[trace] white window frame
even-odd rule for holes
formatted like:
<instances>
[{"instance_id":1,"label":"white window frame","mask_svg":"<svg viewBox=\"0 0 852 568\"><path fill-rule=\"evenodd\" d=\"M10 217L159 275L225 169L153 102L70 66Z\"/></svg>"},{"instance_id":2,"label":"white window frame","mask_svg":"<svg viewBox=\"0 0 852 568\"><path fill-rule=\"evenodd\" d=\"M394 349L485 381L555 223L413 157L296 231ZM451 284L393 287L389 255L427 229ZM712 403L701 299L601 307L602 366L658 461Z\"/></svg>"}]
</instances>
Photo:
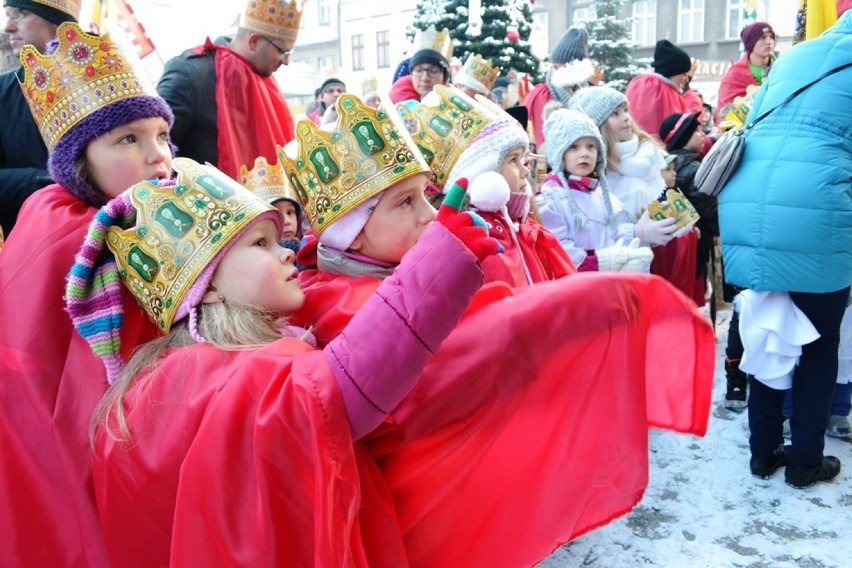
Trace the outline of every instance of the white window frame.
<instances>
[{"instance_id":1,"label":"white window frame","mask_svg":"<svg viewBox=\"0 0 852 568\"><path fill-rule=\"evenodd\" d=\"M351 36L351 41L352 69L356 71L365 70L365 55L364 34L355 34Z\"/></svg>"},{"instance_id":2,"label":"white window frame","mask_svg":"<svg viewBox=\"0 0 852 568\"><path fill-rule=\"evenodd\" d=\"M376 32L376 56L377 68L381 69L390 67L390 30L380 30Z\"/></svg>"},{"instance_id":3,"label":"white window frame","mask_svg":"<svg viewBox=\"0 0 852 568\"><path fill-rule=\"evenodd\" d=\"M657 4L656 0L634 0L632 4L632 11L631 32L632 40L640 46L647 46L654 45L657 39L656 26L656 18Z\"/></svg>"},{"instance_id":4,"label":"white window frame","mask_svg":"<svg viewBox=\"0 0 852 568\"><path fill-rule=\"evenodd\" d=\"M318 25L323 26L327 26L331 24L331 11L330 0L317 0L317 9Z\"/></svg>"},{"instance_id":5,"label":"white window frame","mask_svg":"<svg viewBox=\"0 0 852 568\"><path fill-rule=\"evenodd\" d=\"M705 0L679 0L678 7L678 43L688 44L704 42Z\"/></svg>"},{"instance_id":6,"label":"white window frame","mask_svg":"<svg viewBox=\"0 0 852 568\"><path fill-rule=\"evenodd\" d=\"M592 2L573 8L572 17L572 26L576 26L587 22L592 21L596 18L596 10Z\"/></svg>"}]
</instances>

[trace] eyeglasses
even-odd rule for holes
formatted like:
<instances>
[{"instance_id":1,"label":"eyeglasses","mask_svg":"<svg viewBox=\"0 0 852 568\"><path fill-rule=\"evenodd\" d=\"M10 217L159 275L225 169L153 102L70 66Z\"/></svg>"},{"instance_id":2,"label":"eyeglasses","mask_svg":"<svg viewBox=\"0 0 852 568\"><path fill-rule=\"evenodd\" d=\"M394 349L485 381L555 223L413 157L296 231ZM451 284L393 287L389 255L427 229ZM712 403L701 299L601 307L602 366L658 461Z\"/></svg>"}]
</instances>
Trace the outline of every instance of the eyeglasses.
<instances>
[{"instance_id":1,"label":"eyeglasses","mask_svg":"<svg viewBox=\"0 0 852 568\"><path fill-rule=\"evenodd\" d=\"M28 16L31 12L27 10L23 10L11 7L6 7L5 12L6 18L8 22L15 23Z\"/></svg>"},{"instance_id":2,"label":"eyeglasses","mask_svg":"<svg viewBox=\"0 0 852 568\"><path fill-rule=\"evenodd\" d=\"M278 53L283 59L289 60L289 59L293 51L283 49L271 40L266 37L261 35L260 37L272 46Z\"/></svg>"},{"instance_id":3,"label":"eyeglasses","mask_svg":"<svg viewBox=\"0 0 852 568\"><path fill-rule=\"evenodd\" d=\"M437 78L443 74L443 70L438 67L418 67L411 70L411 75L417 77L421 77L428 74L429 77L433 78Z\"/></svg>"}]
</instances>

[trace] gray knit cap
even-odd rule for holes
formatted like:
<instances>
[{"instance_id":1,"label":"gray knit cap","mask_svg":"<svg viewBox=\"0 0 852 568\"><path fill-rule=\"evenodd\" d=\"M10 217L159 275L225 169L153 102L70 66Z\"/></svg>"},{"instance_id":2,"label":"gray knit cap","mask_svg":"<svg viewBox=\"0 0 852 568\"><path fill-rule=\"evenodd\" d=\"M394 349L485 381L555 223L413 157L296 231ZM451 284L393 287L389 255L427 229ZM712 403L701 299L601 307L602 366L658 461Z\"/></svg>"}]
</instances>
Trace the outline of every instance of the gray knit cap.
<instances>
[{"instance_id":1,"label":"gray knit cap","mask_svg":"<svg viewBox=\"0 0 852 568\"><path fill-rule=\"evenodd\" d=\"M566 31L558 41L552 50L550 56L551 62L564 64L577 60L588 59L589 55L588 48L588 33L584 28L572 27Z\"/></svg>"},{"instance_id":2,"label":"gray knit cap","mask_svg":"<svg viewBox=\"0 0 852 568\"><path fill-rule=\"evenodd\" d=\"M576 91L569 102L569 108L582 112L591 118L599 128L603 125L606 121L619 106L627 103L627 99L624 94L610 87L602 86L592 86Z\"/></svg>"},{"instance_id":3,"label":"gray knit cap","mask_svg":"<svg viewBox=\"0 0 852 568\"><path fill-rule=\"evenodd\" d=\"M604 172L606 165L606 149L600 133L597 127L587 115L576 110L561 108L552 112L543 126L544 135L546 142L545 147L548 164L554 172L563 172L563 157L568 148L575 142L581 138L588 137L592 138L596 141L598 148L598 154L595 168L599 175Z\"/></svg>"}]
</instances>

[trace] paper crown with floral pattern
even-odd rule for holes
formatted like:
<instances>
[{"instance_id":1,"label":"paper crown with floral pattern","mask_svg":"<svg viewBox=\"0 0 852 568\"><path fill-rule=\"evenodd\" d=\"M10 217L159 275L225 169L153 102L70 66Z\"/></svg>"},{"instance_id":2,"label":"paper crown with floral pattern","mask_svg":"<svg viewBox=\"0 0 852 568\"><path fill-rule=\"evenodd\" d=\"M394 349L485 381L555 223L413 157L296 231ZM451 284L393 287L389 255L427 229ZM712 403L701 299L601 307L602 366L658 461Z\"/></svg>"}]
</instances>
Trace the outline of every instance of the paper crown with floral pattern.
<instances>
[{"instance_id":1,"label":"paper crown with floral pattern","mask_svg":"<svg viewBox=\"0 0 852 568\"><path fill-rule=\"evenodd\" d=\"M290 182L318 238L328 226L368 199L398 182L418 173L430 173L429 168L393 109L387 110L382 105L375 110L363 104L357 96L348 93L340 96L336 102L338 120L327 129L320 130L309 120L302 120L296 125L296 139L284 148L279 147L278 152Z\"/></svg>"},{"instance_id":2,"label":"paper crown with floral pattern","mask_svg":"<svg viewBox=\"0 0 852 568\"><path fill-rule=\"evenodd\" d=\"M436 51L442 55L448 62L452 59L453 49L453 42L448 27L438 32L433 24L424 30L418 29L415 33L409 55L412 55L420 50L429 49Z\"/></svg>"},{"instance_id":3,"label":"paper crown with floral pattern","mask_svg":"<svg viewBox=\"0 0 852 568\"><path fill-rule=\"evenodd\" d=\"M158 97L153 86L142 73L136 71L120 49L107 34L97 36L83 31L77 23L64 22L57 29L58 47L51 55L42 55L33 45L26 45L21 49L20 56L24 72L23 91L36 123L49 151L74 126L88 116L102 108L117 101L143 95Z\"/></svg>"},{"instance_id":4,"label":"paper crown with floral pattern","mask_svg":"<svg viewBox=\"0 0 852 568\"><path fill-rule=\"evenodd\" d=\"M251 191L261 199L270 204L281 199L286 199L298 203L298 198L288 182L284 168L280 161L270 165L264 156L260 156L255 159L253 168L249 170L245 165L241 166L238 178L240 184Z\"/></svg>"},{"instance_id":5,"label":"paper crown with floral pattern","mask_svg":"<svg viewBox=\"0 0 852 568\"><path fill-rule=\"evenodd\" d=\"M135 184L130 193L130 200L136 212L136 226L127 229L111 226L107 234L107 245L116 258L120 277L136 300L163 332L169 332L181 302L203 271L222 249L245 227L261 214L274 209L243 187L212 166L199 164L187 158L175 158L173 167L177 173L175 186L161 187L150 181Z\"/></svg>"},{"instance_id":6,"label":"paper crown with floral pattern","mask_svg":"<svg viewBox=\"0 0 852 568\"><path fill-rule=\"evenodd\" d=\"M474 89L483 94L487 94L490 90L500 73L500 67L494 66L489 59L483 59L481 55L477 54L470 54L464 64L458 72L454 80L455 83L467 86Z\"/></svg>"},{"instance_id":7,"label":"paper crown with floral pattern","mask_svg":"<svg viewBox=\"0 0 852 568\"><path fill-rule=\"evenodd\" d=\"M465 94L457 88L439 84L419 103L410 108L404 104L398 104L397 109L408 131L432 170L435 183L441 187L445 186L449 175L461 155L475 137L495 119L494 113Z\"/></svg>"},{"instance_id":8,"label":"paper crown with floral pattern","mask_svg":"<svg viewBox=\"0 0 852 568\"><path fill-rule=\"evenodd\" d=\"M302 7L305 0L255 0L247 0L246 8L240 20L239 27L259 34L266 37L292 41L296 41L300 27L300 23L302 15Z\"/></svg>"}]
</instances>

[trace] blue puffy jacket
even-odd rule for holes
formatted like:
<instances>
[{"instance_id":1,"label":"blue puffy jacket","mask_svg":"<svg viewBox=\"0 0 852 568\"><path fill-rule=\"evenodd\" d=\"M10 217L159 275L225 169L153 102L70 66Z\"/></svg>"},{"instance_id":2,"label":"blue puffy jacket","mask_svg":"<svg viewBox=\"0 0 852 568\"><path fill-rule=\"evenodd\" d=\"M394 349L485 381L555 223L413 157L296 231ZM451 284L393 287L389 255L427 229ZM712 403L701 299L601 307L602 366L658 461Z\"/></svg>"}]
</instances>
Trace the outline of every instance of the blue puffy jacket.
<instances>
[{"instance_id":1,"label":"blue puffy jacket","mask_svg":"<svg viewBox=\"0 0 852 568\"><path fill-rule=\"evenodd\" d=\"M852 68L847 68L816 83L790 102L783 105L754 127L746 136L745 150L738 170L719 196L719 220L726 280L731 283L758 291L788 291L818 293L837 291L852 284ZM797 45L779 58L766 82L755 97L749 120L776 106L795 90L836 66L852 61L852 11L847 11L841 19L821 36Z\"/></svg>"}]
</instances>

